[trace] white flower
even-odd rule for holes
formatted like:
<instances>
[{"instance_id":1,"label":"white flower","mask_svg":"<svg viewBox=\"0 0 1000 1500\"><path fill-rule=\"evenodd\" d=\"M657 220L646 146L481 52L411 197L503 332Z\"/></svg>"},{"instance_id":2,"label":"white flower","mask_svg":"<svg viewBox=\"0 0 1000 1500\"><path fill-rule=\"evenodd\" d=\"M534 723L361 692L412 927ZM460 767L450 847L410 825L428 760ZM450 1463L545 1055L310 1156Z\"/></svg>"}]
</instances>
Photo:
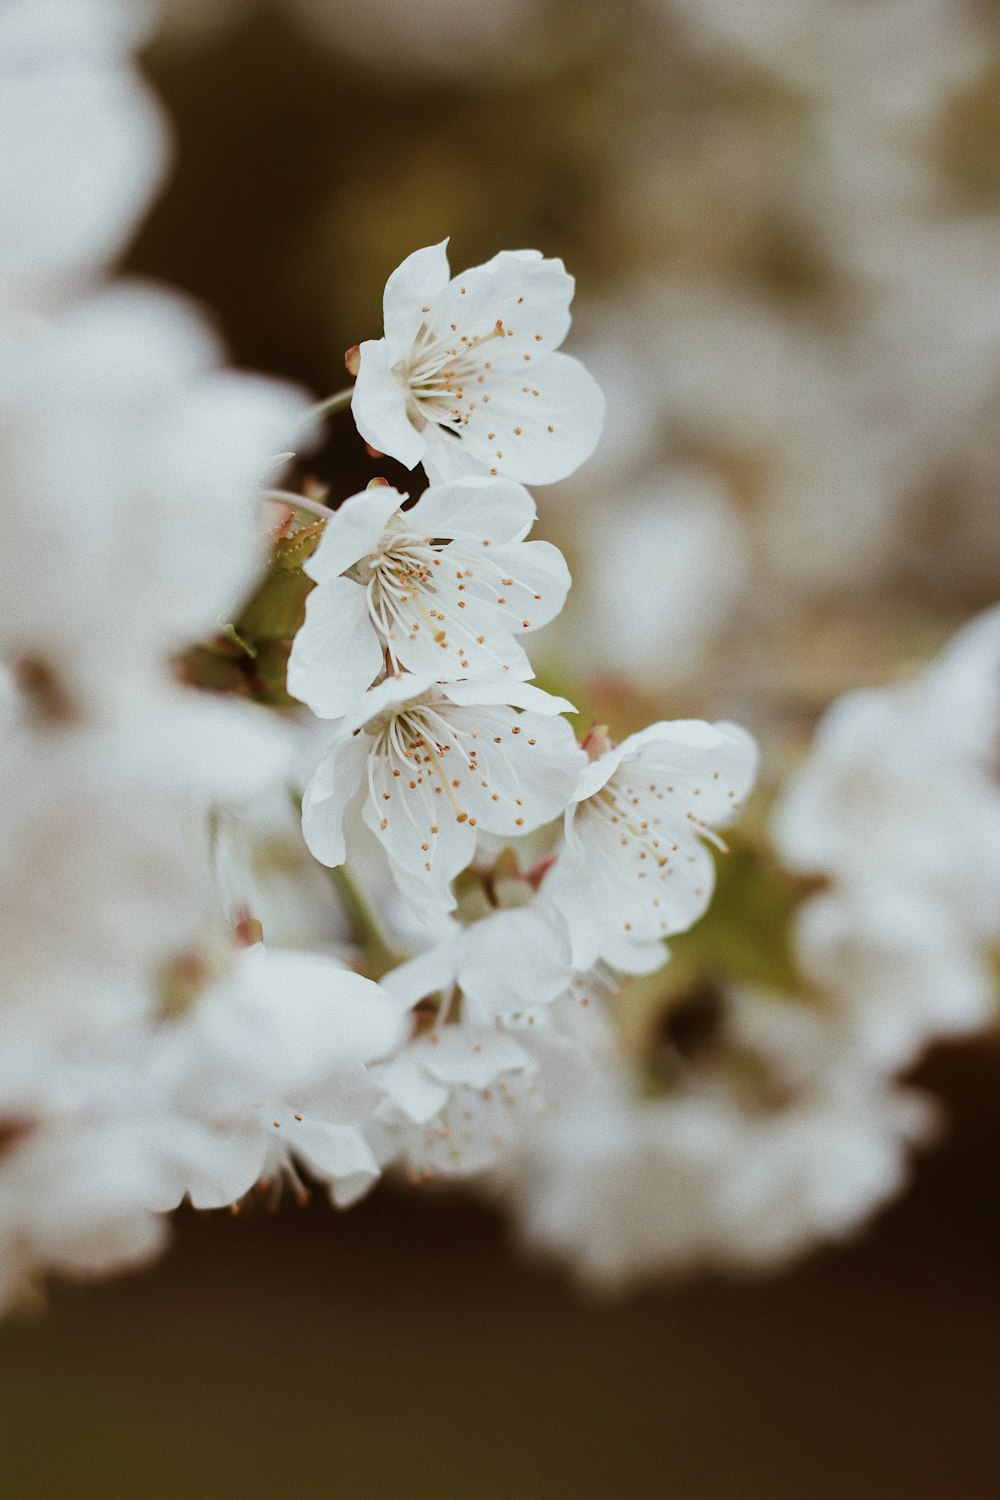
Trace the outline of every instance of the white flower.
<instances>
[{"instance_id":1,"label":"white flower","mask_svg":"<svg viewBox=\"0 0 1000 1500\"><path fill-rule=\"evenodd\" d=\"M345 1205L374 1182L380 1171L361 1128L380 1097L366 1066L388 1055L401 1043L408 1026L405 1010L370 981L317 954L267 950L260 945L241 954L233 975L200 997L187 1016L164 1038L156 1073L173 1081L176 1113L201 1124L205 1131L204 1149L178 1167L177 1195L187 1192L196 1207L217 1207L236 1201L261 1179L294 1175L293 1156L329 1185L335 1202Z\"/></svg>"},{"instance_id":2,"label":"white flower","mask_svg":"<svg viewBox=\"0 0 1000 1500\"><path fill-rule=\"evenodd\" d=\"M910 1146L929 1137L936 1119L926 1100L893 1084L843 1048L824 1020L803 1007L751 992L733 993L719 1060L686 1076L675 1094L640 1100L630 1079L613 1075L524 1138L511 1196L528 1245L566 1260L583 1280L608 1290L705 1266L774 1269L799 1256L821 1240L845 1238L905 1184Z\"/></svg>"},{"instance_id":3,"label":"white flower","mask_svg":"<svg viewBox=\"0 0 1000 1500\"><path fill-rule=\"evenodd\" d=\"M383 981L386 991L410 1006L436 991L450 995L456 987L462 991L462 1016L477 1025L515 1021L529 1014L534 1018L568 990L573 981L568 939L556 913L543 897L529 905L496 912L460 930L386 975Z\"/></svg>"},{"instance_id":4,"label":"white flower","mask_svg":"<svg viewBox=\"0 0 1000 1500\"><path fill-rule=\"evenodd\" d=\"M529 832L563 813L584 758L561 711L572 707L526 683L490 679L436 686L416 678L389 679L371 691L361 712L338 733L307 787L303 804L303 828L309 848L322 863L335 867L345 860L343 821L347 805L364 786L363 818L385 847L398 878L417 880L437 897L447 901L450 882L472 860L479 832L513 836Z\"/></svg>"},{"instance_id":5,"label":"white flower","mask_svg":"<svg viewBox=\"0 0 1000 1500\"><path fill-rule=\"evenodd\" d=\"M6 498L0 517L0 568L5 602L0 647L55 663L64 682L76 676L96 695L149 670L165 653L219 626L253 581L263 558L258 492L261 472L303 410L301 397L287 386L217 368L220 354L213 336L183 300L136 285L120 284L64 311L49 326L28 328L9 318L0 328L0 483Z\"/></svg>"},{"instance_id":6,"label":"white flower","mask_svg":"<svg viewBox=\"0 0 1000 1500\"><path fill-rule=\"evenodd\" d=\"M407 1045L393 1061L372 1071L387 1095L376 1111L385 1132L381 1145L382 1153L402 1162L413 1178L471 1176L508 1167L519 1142L546 1116L585 1090L595 1073L585 1051L571 1039L547 1030L512 1034L503 1028L463 1023L441 1025Z\"/></svg>"},{"instance_id":7,"label":"white flower","mask_svg":"<svg viewBox=\"0 0 1000 1500\"><path fill-rule=\"evenodd\" d=\"M42 1275L49 1271L89 1277L110 1274L146 1261L163 1247L167 1230L154 1209L171 1182L164 1139L184 1135L158 1109L152 1090L136 1089L135 1056L112 1042L111 1052L64 1037L57 1026L42 1026L37 1016L4 1015L0 1024L0 1314L38 1294Z\"/></svg>"},{"instance_id":8,"label":"white flower","mask_svg":"<svg viewBox=\"0 0 1000 1500\"><path fill-rule=\"evenodd\" d=\"M1000 728L1000 610L993 609L968 625L921 676L898 687L849 693L837 701L821 721L809 756L783 789L771 827L780 854L793 869L829 877L849 888L881 883L884 888L922 894L947 905L953 917L967 930L990 942L1000 933L1000 794L995 775L995 749Z\"/></svg>"},{"instance_id":9,"label":"white flower","mask_svg":"<svg viewBox=\"0 0 1000 1500\"><path fill-rule=\"evenodd\" d=\"M574 282L559 260L545 259L536 251L501 252L487 263L451 279L445 242L412 253L388 279L384 297L384 338L363 343L352 408L358 428L368 443L412 468L421 463L434 482L467 473L492 474L528 483L549 483L568 476L590 455L598 440L603 416L604 400L591 376L575 359L557 351L569 328Z\"/></svg>"},{"instance_id":10,"label":"white flower","mask_svg":"<svg viewBox=\"0 0 1000 1500\"><path fill-rule=\"evenodd\" d=\"M104 0L6 0L0 11L0 160L0 299L38 300L72 278L81 279L119 251L158 184L166 162L167 132L160 110L130 63L129 52L140 43L139 6Z\"/></svg>"},{"instance_id":11,"label":"white flower","mask_svg":"<svg viewBox=\"0 0 1000 1500\"><path fill-rule=\"evenodd\" d=\"M631 1098L619 1080L593 1090L530 1136L513 1179L513 1205L524 1243L533 1250L564 1260L582 1281L597 1288L617 1291L638 1281L681 1271L707 1261L718 1232L713 1179L735 1146L733 1128L709 1100L687 1099L643 1105Z\"/></svg>"},{"instance_id":12,"label":"white flower","mask_svg":"<svg viewBox=\"0 0 1000 1500\"><path fill-rule=\"evenodd\" d=\"M429 488L411 509L401 510L406 497L390 487L372 488L350 498L327 522L320 544L304 570L317 584L308 597L305 622L296 636L288 666L288 691L326 719L350 713L383 670L405 670L440 682L509 671L519 680L531 676L530 666L515 637L544 625L561 609L570 581L561 553L545 541L523 541L535 518L535 506L525 488L515 483L474 477Z\"/></svg>"},{"instance_id":13,"label":"white flower","mask_svg":"<svg viewBox=\"0 0 1000 1500\"><path fill-rule=\"evenodd\" d=\"M690 927L707 909L714 885L714 864L702 841L732 818L753 785L757 750L751 737L736 725L677 720L655 724L599 755L583 769L566 817L566 845L545 887L568 923L576 968L587 969L600 958L627 972L655 966L664 956L660 940Z\"/></svg>"},{"instance_id":14,"label":"white flower","mask_svg":"<svg viewBox=\"0 0 1000 1500\"><path fill-rule=\"evenodd\" d=\"M871 881L837 892L824 893L804 903L798 912L794 932L797 961L806 977L825 991L824 1010L832 1023L839 1020L847 1036L873 1063L893 1070L909 1066L935 1037L959 1035L988 1025L997 1012L996 980L988 958L946 906L930 897Z\"/></svg>"}]
</instances>

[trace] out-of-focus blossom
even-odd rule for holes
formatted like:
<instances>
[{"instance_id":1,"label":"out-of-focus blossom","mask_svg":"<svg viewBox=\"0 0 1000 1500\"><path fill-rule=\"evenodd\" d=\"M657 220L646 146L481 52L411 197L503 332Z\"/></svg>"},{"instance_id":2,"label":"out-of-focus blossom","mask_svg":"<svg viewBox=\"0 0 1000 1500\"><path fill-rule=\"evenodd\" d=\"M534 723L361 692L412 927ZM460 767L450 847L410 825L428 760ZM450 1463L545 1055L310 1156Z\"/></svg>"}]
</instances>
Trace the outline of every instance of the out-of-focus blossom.
<instances>
[{"instance_id":1,"label":"out-of-focus blossom","mask_svg":"<svg viewBox=\"0 0 1000 1500\"><path fill-rule=\"evenodd\" d=\"M693 36L779 76L827 106L852 113L871 128L875 123L901 133L921 127L948 96L982 70L988 58L985 32L976 24L974 8L957 0L874 0L860 5L854 0L778 0L763 6L735 6L723 0L661 0L666 7L683 16Z\"/></svg>"},{"instance_id":2,"label":"out-of-focus blossom","mask_svg":"<svg viewBox=\"0 0 1000 1500\"><path fill-rule=\"evenodd\" d=\"M902 1068L914 1062L932 1038L965 1034L985 1027L997 1013L996 981L990 962L953 914L932 898L880 887L875 883L813 898L802 906L795 932L796 951L805 976L824 993L824 1009L833 1026L839 1025L866 1057L887 1068Z\"/></svg>"},{"instance_id":3,"label":"out-of-focus blossom","mask_svg":"<svg viewBox=\"0 0 1000 1500\"><path fill-rule=\"evenodd\" d=\"M843 886L856 888L868 881L940 900L967 929L990 941L1000 930L1000 792L995 773L996 744L1000 726L1000 610L992 610L964 629L937 661L918 678L897 688L857 692L840 699L822 720L811 755L788 784L777 807L773 827L777 847L792 868L826 876Z\"/></svg>"},{"instance_id":4,"label":"out-of-focus blossom","mask_svg":"<svg viewBox=\"0 0 1000 1500\"><path fill-rule=\"evenodd\" d=\"M6 599L1 643L9 653L44 657L96 698L120 693L153 661L224 622L254 578L264 553L256 500L261 475L304 408L301 396L279 383L219 369L219 349L203 323L180 298L126 283L61 311L52 325L1 328L0 406L5 434L0 463L6 502L0 527Z\"/></svg>"},{"instance_id":5,"label":"out-of-focus blossom","mask_svg":"<svg viewBox=\"0 0 1000 1500\"><path fill-rule=\"evenodd\" d=\"M1000 792L996 777L996 755L1000 737L1000 610L991 610L965 628L920 676L897 687L851 694L839 700L825 715L810 755L784 788L772 819L776 846L795 869L827 878L830 890L807 901L798 918L796 937L803 972L824 990L829 1011L875 1060L885 1067L907 1066L929 1041L986 1025L997 1012L992 955L1000 938Z\"/></svg>"},{"instance_id":6,"label":"out-of-focus blossom","mask_svg":"<svg viewBox=\"0 0 1000 1500\"><path fill-rule=\"evenodd\" d=\"M579 36L568 35L561 10L543 0L496 0L489 5L471 5L462 0L365 0L361 6L342 0L291 0L291 5L311 34L333 47L374 66L396 72L465 77L497 76L505 80L543 72L566 62L567 53L592 34L592 16L585 10L577 14Z\"/></svg>"},{"instance_id":7,"label":"out-of-focus blossom","mask_svg":"<svg viewBox=\"0 0 1000 1500\"><path fill-rule=\"evenodd\" d=\"M532 675L528 659L514 638L547 623L562 607L569 585L569 574L558 550L545 541L523 541L535 518L535 505L522 485L472 477L428 489L410 510L400 509L406 497L389 488L376 488L352 497L327 521L320 544L304 568L317 585L307 600L305 622L296 635L288 667L288 691L326 719L352 713L381 672L406 670L439 682L504 672L522 680Z\"/></svg>"},{"instance_id":8,"label":"out-of-focus blossom","mask_svg":"<svg viewBox=\"0 0 1000 1500\"><path fill-rule=\"evenodd\" d=\"M6 0L0 12L0 136L5 144L0 160L0 301L35 301L94 273L123 247L160 180L166 162L167 130L161 113L128 56L141 41L152 7L120 0Z\"/></svg>"},{"instance_id":9,"label":"out-of-focus blossom","mask_svg":"<svg viewBox=\"0 0 1000 1500\"><path fill-rule=\"evenodd\" d=\"M433 482L472 473L496 475L526 483L546 484L568 476L592 453L600 434L605 401L592 377L575 359L558 351L568 331L574 283L560 260L546 259L537 251L502 251L490 261L451 278L445 242L412 253L389 278L384 293L384 338L363 342L352 408L359 431L369 444L412 468L421 463Z\"/></svg>"},{"instance_id":10,"label":"out-of-focus blossom","mask_svg":"<svg viewBox=\"0 0 1000 1500\"><path fill-rule=\"evenodd\" d=\"M906 1182L908 1148L929 1135L934 1114L920 1097L897 1088L857 1059L837 1050L822 1021L800 1008L747 992L732 996L728 1042L735 1067L705 1065L664 1097L639 1101L624 1079L613 1076L531 1134L511 1193L526 1245L566 1262L583 1281L607 1291L700 1268L772 1269L794 1259L815 1242L848 1237Z\"/></svg>"},{"instance_id":11,"label":"out-of-focus blossom","mask_svg":"<svg viewBox=\"0 0 1000 1500\"><path fill-rule=\"evenodd\" d=\"M582 578L577 575L574 612L558 636L561 650L579 667L616 671L637 684L659 687L664 681L682 679L695 670L750 588L750 551L745 523L718 480L704 472L669 468L634 487L617 486L582 508L574 525L577 547L583 550Z\"/></svg>"},{"instance_id":12,"label":"out-of-focus blossom","mask_svg":"<svg viewBox=\"0 0 1000 1500\"><path fill-rule=\"evenodd\" d=\"M345 1205L371 1185L380 1173L361 1127L380 1096L365 1067L395 1050L407 1030L405 1011L366 979L319 954L270 951L259 945L244 952L230 977L202 995L185 1018L159 1039L152 1065L154 1074L167 1077L177 1115L205 1128L205 1154L179 1167L180 1187L197 1207L219 1207L241 1198L262 1178L294 1177L294 1160L304 1163L315 1176L329 1184L334 1201Z\"/></svg>"}]
</instances>

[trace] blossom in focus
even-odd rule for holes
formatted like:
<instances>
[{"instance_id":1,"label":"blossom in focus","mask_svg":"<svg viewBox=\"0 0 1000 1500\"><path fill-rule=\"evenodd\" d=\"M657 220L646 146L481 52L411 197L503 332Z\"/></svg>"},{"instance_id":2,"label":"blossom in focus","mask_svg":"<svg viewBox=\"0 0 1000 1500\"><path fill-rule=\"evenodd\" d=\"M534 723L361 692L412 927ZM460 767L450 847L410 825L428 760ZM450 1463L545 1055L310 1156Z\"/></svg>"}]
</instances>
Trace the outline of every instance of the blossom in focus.
<instances>
[{"instance_id":1,"label":"blossom in focus","mask_svg":"<svg viewBox=\"0 0 1000 1500\"><path fill-rule=\"evenodd\" d=\"M488 678L439 686L411 676L388 679L370 692L361 711L338 732L307 786L303 804L303 830L313 855L329 866L341 865L346 856L343 826L345 809L363 788L363 819L385 847L397 875L416 878L438 898L447 899L448 884L472 860L479 832L513 836L529 832L563 813L584 760L567 722L558 715L572 706L528 684Z\"/></svg>"},{"instance_id":2,"label":"blossom in focus","mask_svg":"<svg viewBox=\"0 0 1000 1500\"><path fill-rule=\"evenodd\" d=\"M516 637L546 624L561 609L571 580L560 552L548 542L524 540L536 516L529 492L514 482L471 477L429 488L409 510L401 509L406 497L389 487L372 488L350 498L327 521L318 547L303 569L317 583L307 599L305 622L296 635L288 665L288 690L324 719L350 714L382 670L406 671L440 681L508 672L524 680L532 671Z\"/></svg>"},{"instance_id":3,"label":"blossom in focus","mask_svg":"<svg viewBox=\"0 0 1000 1500\"><path fill-rule=\"evenodd\" d=\"M738 726L690 721L659 722L615 746L591 736L591 760L582 771L566 816L566 845L545 887L568 924L576 968L587 969L600 958L629 973L663 960L661 940L690 927L706 911L714 886L714 865L703 841L731 820L752 788L758 755L752 737Z\"/></svg>"},{"instance_id":4,"label":"blossom in focus","mask_svg":"<svg viewBox=\"0 0 1000 1500\"><path fill-rule=\"evenodd\" d=\"M502 251L490 261L451 278L445 242L412 253L389 278L384 293L384 338L363 342L352 408L358 429L369 444L411 468L421 463L433 483L471 473L499 476L529 484L547 484L566 477L582 464L597 445L605 403L596 382L578 361L558 350L569 329L574 282L560 260L543 258L537 251Z\"/></svg>"}]
</instances>

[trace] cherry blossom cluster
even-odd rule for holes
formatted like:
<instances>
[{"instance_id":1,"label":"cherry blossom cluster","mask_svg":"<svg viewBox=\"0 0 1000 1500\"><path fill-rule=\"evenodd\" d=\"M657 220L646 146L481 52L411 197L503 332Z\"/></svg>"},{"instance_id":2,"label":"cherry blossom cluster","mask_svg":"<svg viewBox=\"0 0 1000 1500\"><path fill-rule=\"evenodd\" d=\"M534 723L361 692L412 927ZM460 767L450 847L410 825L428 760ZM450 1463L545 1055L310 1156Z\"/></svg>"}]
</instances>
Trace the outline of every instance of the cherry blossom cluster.
<instances>
[{"instance_id":1,"label":"cherry blossom cluster","mask_svg":"<svg viewBox=\"0 0 1000 1500\"><path fill-rule=\"evenodd\" d=\"M410 257L387 285L385 338L360 346L354 404L358 427L371 446L426 469L433 483L416 502L379 483L332 510L292 496L309 523L278 528L311 592L287 659L287 689L316 716L270 713L261 705L193 689L192 643L222 639L251 652L239 628L275 550L264 496L315 425L304 396L287 386L230 371L201 316L174 294L112 275L108 267L162 174L164 125L130 59L139 38L132 9L109 0L65 0L49 6L9 5L0 19L16 174L0 177L7 247L0 310L4 593L2 711L0 1098L0 1309L36 1292L46 1272L97 1275L146 1259L164 1244L165 1214L185 1197L199 1209L238 1204L251 1190L318 1185L346 1206L397 1162L414 1175L500 1173L538 1120L584 1096L616 1046L605 1001L619 973L663 964L664 941L706 910L715 873L704 842L735 815L754 778L755 746L739 728L688 721L656 725L616 746L599 730L578 741L565 716L572 706L535 684L522 640L560 611L570 580L560 553L529 535L536 513L524 483L563 479L597 443L604 400L584 368L561 352L574 285L559 262L511 251L453 280L441 245ZM311 761L301 814L307 846L338 878L324 887L326 919L285 921L256 861L256 835L286 837L300 767ZM324 899L296 882L291 907Z\"/></svg>"},{"instance_id":2,"label":"cherry blossom cluster","mask_svg":"<svg viewBox=\"0 0 1000 1500\"><path fill-rule=\"evenodd\" d=\"M740 808L754 779L756 754L751 737L731 724L660 722L616 745L598 728L578 742L565 716L574 706L536 684L523 641L560 612L571 580L559 550L529 536L537 514L526 484L562 480L590 454L598 438L604 400L584 367L558 348L568 330L573 282L561 263L532 252L508 252L452 278L443 244L413 253L386 283L383 338L362 343L348 362L358 370L351 407L369 448L426 470L432 482L415 500L378 481L335 509L303 567L313 585L288 660L287 690L331 725L302 799L303 834L314 856L364 890L374 863L389 874L402 918L378 888L382 937L404 960L381 981L417 1017L412 1039L377 1075L388 1096L376 1112L383 1159L403 1161L411 1176L505 1174L536 1121L591 1091L614 1046L607 1000L619 975L659 969L668 958L663 940L690 927L706 910L715 878L709 843Z\"/></svg>"},{"instance_id":3,"label":"cherry blossom cluster","mask_svg":"<svg viewBox=\"0 0 1000 1500\"><path fill-rule=\"evenodd\" d=\"M179 1202L208 1210L318 1190L345 1208L390 1172L415 1182L462 1178L507 1204L524 1241L605 1287L706 1264L765 1268L853 1230L903 1182L910 1148L933 1131L933 1110L898 1078L927 1042L992 1020L1000 929L1000 616L981 616L917 679L835 702L800 768L781 789L754 880L775 851L806 883L792 923L795 974L742 978L722 953L693 966L694 994L669 980L713 898L723 839L755 784L757 747L738 725L690 718L653 723L617 742L533 673L532 638L564 610L571 578L562 552L537 536L533 487L564 483L594 453L605 401L587 368L564 350L575 284L560 260L513 250L452 276L445 242L412 253L385 284L382 334L348 351L353 390L315 406L291 386L230 370L203 317L176 294L115 275L112 264L160 181L168 153L166 125L132 61L145 11L118 0L11 0L0 12L0 109L7 151L0 177L0 570L4 591L0 694L0 1312L30 1296L49 1273L104 1274L156 1254ZM604 604L589 613L587 637L653 635L647 599L664 585L646 520L603 525ZM372 482L356 495L318 484L307 467L331 419L348 406L373 462ZM377 472L384 456L425 476L404 493ZM724 513L712 536L732 543Z\"/></svg>"}]
</instances>

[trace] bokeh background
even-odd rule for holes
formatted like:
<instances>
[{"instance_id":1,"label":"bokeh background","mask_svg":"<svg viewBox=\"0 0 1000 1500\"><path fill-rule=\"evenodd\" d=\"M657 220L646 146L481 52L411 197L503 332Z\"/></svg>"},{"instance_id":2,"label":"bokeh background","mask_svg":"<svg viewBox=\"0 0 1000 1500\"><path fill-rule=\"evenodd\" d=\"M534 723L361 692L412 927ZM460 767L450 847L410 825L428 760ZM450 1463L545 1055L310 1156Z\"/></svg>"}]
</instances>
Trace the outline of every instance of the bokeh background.
<instances>
[{"instance_id":1,"label":"bokeh background","mask_svg":"<svg viewBox=\"0 0 1000 1500\"><path fill-rule=\"evenodd\" d=\"M175 124L176 169L129 254L128 269L178 285L213 310L239 363L293 377L323 394L344 385L343 350L380 330L381 285L408 251L451 234L456 268L529 244L564 258L579 280L575 344L608 392L610 421L602 453L574 479L538 496L542 529L569 554L577 588L548 649L549 669L611 723L689 712L737 716L761 734L774 764L795 754L823 705L851 685L886 680L929 653L970 613L1000 596L1000 7L952 0L741 0L172 0L144 62ZM863 1241L770 1282L704 1279L600 1305L515 1254L499 1219L462 1196L384 1190L349 1216L286 1204L276 1215L179 1216L174 1253L149 1275L89 1290L57 1290L45 1318L0 1333L0 1491L14 1496L421 1497L676 1497L681 1500L993 1499L1000 1491L996 1401L1000 1360L1000 1046L990 1039L936 1050L917 1073L951 1114L949 1142L919 1164L914 1191ZM344 495L371 478L373 463L345 417L314 469Z\"/></svg>"}]
</instances>

